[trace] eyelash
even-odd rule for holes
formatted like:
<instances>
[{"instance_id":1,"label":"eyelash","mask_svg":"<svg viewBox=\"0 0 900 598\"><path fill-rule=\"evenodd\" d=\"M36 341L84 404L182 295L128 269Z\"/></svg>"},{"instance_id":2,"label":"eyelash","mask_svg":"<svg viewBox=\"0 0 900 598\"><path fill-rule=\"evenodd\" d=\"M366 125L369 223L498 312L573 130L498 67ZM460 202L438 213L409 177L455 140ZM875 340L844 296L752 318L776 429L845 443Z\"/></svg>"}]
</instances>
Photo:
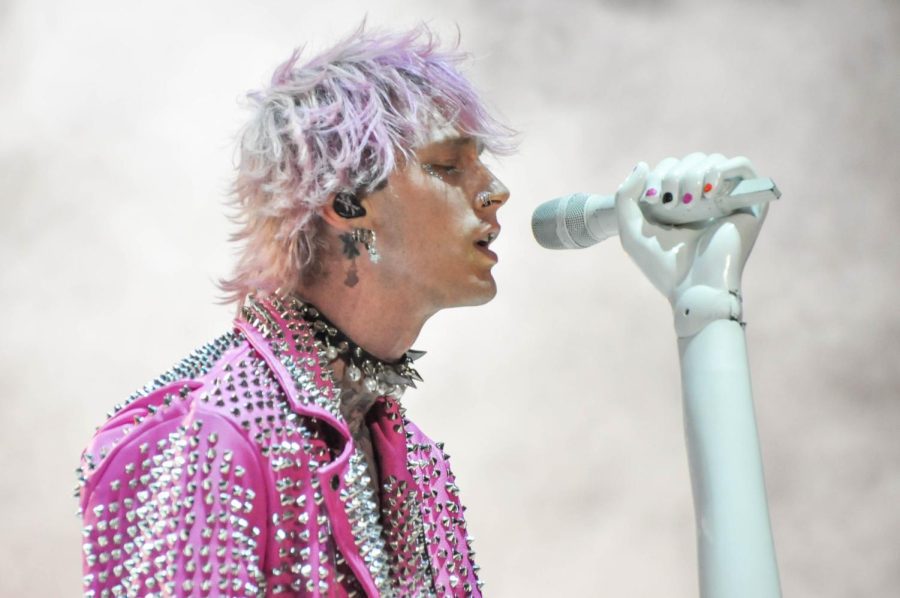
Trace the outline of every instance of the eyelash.
<instances>
[{"instance_id":1,"label":"eyelash","mask_svg":"<svg viewBox=\"0 0 900 598\"><path fill-rule=\"evenodd\" d=\"M429 175L441 178L446 175L455 175L463 171L454 165L432 164L423 164L422 166L424 171Z\"/></svg>"}]
</instances>

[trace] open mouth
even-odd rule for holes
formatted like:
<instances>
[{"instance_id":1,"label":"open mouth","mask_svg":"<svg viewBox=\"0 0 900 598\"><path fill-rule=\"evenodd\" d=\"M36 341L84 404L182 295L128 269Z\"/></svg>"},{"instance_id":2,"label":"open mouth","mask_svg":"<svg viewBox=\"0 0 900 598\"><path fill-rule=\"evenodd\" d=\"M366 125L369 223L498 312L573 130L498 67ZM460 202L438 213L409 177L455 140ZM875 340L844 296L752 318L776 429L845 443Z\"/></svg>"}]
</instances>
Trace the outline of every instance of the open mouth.
<instances>
[{"instance_id":1,"label":"open mouth","mask_svg":"<svg viewBox=\"0 0 900 598\"><path fill-rule=\"evenodd\" d=\"M497 237L500 231L490 231L483 237L477 240L475 244L481 251L489 256L496 261L498 259L496 254L488 248Z\"/></svg>"},{"instance_id":2,"label":"open mouth","mask_svg":"<svg viewBox=\"0 0 900 598\"><path fill-rule=\"evenodd\" d=\"M476 241L477 245L487 248L497 237L499 235L499 231L490 231L482 238Z\"/></svg>"}]
</instances>

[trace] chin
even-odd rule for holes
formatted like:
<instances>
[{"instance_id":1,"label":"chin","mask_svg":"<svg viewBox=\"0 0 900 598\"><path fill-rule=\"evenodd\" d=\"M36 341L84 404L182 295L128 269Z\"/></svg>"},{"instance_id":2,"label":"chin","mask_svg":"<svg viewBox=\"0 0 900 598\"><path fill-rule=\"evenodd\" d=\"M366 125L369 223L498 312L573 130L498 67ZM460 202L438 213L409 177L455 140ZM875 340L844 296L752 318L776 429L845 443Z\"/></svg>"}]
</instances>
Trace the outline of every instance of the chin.
<instances>
[{"instance_id":1,"label":"chin","mask_svg":"<svg viewBox=\"0 0 900 598\"><path fill-rule=\"evenodd\" d=\"M497 286L495 281L491 275L486 279L478 280L473 292L468 296L466 301L459 303L460 306L474 306L483 305L491 301L497 295Z\"/></svg>"},{"instance_id":2,"label":"chin","mask_svg":"<svg viewBox=\"0 0 900 598\"><path fill-rule=\"evenodd\" d=\"M492 275L488 272L487 275L471 276L466 280L444 285L439 295L435 295L435 303L438 310L483 305L491 301L497 295L497 285Z\"/></svg>"}]
</instances>

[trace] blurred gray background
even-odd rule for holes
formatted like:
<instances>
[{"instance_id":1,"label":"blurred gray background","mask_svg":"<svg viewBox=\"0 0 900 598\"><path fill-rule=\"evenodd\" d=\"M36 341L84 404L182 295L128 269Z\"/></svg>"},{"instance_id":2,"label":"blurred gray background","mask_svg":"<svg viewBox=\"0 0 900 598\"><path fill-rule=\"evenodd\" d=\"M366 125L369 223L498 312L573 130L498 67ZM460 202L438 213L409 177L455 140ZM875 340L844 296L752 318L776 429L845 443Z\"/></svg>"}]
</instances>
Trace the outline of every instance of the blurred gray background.
<instances>
[{"instance_id":1,"label":"blurred gray background","mask_svg":"<svg viewBox=\"0 0 900 598\"><path fill-rule=\"evenodd\" d=\"M216 305L215 278L228 273L233 254L222 204L232 171L234 135L245 116L238 103L245 91L259 86L297 44L319 50L353 28L367 12L370 24L404 28L424 19L450 40L459 25L472 79L504 119L523 132L521 152L495 165L514 196L501 213L499 296L486 307L445 312L429 323L417 345L430 353L420 364L426 384L404 399L413 417L430 435L446 441L463 494L488 597L610 596L687 598L698 594L693 517L683 433L676 347L668 307L613 240L581 252L547 252L533 244L528 221L537 202L576 190L611 193L635 163L698 150L747 155L785 194L772 209L745 274L745 306L756 406L783 587L788 597L896 596L900 585L900 313L898 309L900 88L900 4L881 0L720 2L660 0L304 2L300 1L0 1L0 248L2 296L0 377L5 423L0 444L0 593L4 596L74 596L80 593L80 537L73 490L79 452L108 409L190 350L228 328L233 309Z\"/></svg>"}]
</instances>

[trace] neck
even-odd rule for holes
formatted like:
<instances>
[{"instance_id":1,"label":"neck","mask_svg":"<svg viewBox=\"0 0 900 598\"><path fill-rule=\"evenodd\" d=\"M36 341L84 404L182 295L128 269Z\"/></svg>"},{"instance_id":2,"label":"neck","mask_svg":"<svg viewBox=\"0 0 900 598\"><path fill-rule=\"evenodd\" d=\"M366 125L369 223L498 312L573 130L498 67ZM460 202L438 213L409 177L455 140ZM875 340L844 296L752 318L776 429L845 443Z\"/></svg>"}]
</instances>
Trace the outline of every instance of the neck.
<instances>
[{"instance_id":1,"label":"neck","mask_svg":"<svg viewBox=\"0 0 900 598\"><path fill-rule=\"evenodd\" d=\"M379 283L358 259L359 277L357 284L351 287L346 285L339 264L323 279L299 289L297 296L313 305L335 326L361 348L375 357L388 363L398 361L411 347L431 313L422 308L422 301L414 302L409 298L416 293L403 293L396 286L389 289ZM332 364L334 379L341 391L340 409L355 439L364 432L366 416L378 397L377 393L367 390L361 382L349 379L347 363L339 357Z\"/></svg>"},{"instance_id":2,"label":"neck","mask_svg":"<svg viewBox=\"0 0 900 598\"><path fill-rule=\"evenodd\" d=\"M301 298L313 304L331 322L365 351L386 362L395 362L407 352L418 337L424 324L432 314L409 296L396 288L387 289L379 288L360 272L358 283L352 287L345 286L341 273L335 272L315 284L300 289L298 293Z\"/></svg>"},{"instance_id":3,"label":"neck","mask_svg":"<svg viewBox=\"0 0 900 598\"><path fill-rule=\"evenodd\" d=\"M337 359L332 364L334 379L340 390L340 410L354 438L358 440L365 427L365 417L378 398L377 394L367 390L359 381L355 382L350 379L347 374L347 364L341 359Z\"/></svg>"}]
</instances>

